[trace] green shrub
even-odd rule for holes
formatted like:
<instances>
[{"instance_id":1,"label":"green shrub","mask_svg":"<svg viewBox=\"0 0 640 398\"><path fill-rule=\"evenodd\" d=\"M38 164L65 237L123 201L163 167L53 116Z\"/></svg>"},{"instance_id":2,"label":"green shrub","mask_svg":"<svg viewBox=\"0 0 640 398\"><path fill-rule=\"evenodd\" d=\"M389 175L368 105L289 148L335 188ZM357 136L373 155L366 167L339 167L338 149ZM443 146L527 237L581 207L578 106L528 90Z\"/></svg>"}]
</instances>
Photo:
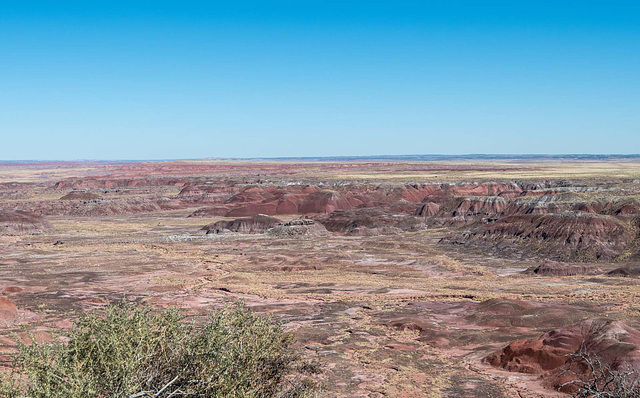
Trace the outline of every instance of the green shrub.
<instances>
[{"instance_id":1,"label":"green shrub","mask_svg":"<svg viewBox=\"0 0 640 398\"><path fill-rule=\"evenodd\" d=\"M302 361L292 347L292 337L270 319L258 316L240 306L212 313L206 324L199 326L190 321L177 309L155 311L148 306L140 308L123 302L106 308L105 315L88 314L81 317L63 342L19 346L13 371L3 376L0 385L0 397L57 398L119 397L128 398L159 397L305 397L314 395L315 385L301 374L317 368Z\"/></svg>"}]
</instances>

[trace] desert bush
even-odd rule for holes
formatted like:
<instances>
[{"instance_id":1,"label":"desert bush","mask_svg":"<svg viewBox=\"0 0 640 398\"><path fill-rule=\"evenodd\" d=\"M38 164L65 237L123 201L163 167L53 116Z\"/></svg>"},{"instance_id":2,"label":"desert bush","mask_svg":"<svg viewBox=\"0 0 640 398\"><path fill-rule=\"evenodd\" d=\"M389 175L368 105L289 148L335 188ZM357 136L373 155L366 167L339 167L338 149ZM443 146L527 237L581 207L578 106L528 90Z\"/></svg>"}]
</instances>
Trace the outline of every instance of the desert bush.
<instances>
[{"instance_id":1,"label":"desert bush","mask_svg":"<svg viewBox=\"0 0 640 398\"><path fill-rule=\"evenodd\" d=\"M106 308L104 314L90 313L81 317L63 341L19 346L13 371L3 376L0 385L0 397L58 398L121 397L125 398L164 397L279 397L286 398L307 397L313 395L317 387L303 374L317 370L317 366L304 362L292 347L292 336L269 318L257 316L240 305L211 313L205 325L198 326L177 309L155 310L148 306L140 308L123 302Z\"/></svg>"},{"instance_id":2,"label":"desert bush","mask_svg":"<svg viewBox=\"0 0 640 398\"><path fill-rule=\"evenodd\" d=\"M576 392L572 393L574 398L640 398L640 383L638 377L638 373L632 369L613 369L611 366L604 364L602 360L596 355L589 353L585 350L582 350L577 353L572 355L567 364L568 367L566 371L574 375L575 379L561 385L559 389L563 389L568 387Z\"/></svg>"}]
</instances>

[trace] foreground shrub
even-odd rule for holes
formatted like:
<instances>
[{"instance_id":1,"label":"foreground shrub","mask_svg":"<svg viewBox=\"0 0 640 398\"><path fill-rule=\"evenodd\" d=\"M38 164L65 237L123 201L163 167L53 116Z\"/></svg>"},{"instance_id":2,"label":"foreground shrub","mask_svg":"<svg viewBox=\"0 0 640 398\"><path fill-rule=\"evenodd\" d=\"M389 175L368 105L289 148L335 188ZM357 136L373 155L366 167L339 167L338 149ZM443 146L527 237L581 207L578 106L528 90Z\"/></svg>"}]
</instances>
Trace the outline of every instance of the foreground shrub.
<instances>
[{"instance_id":1,"label":"foreground shrub","mask_svg":"<svg viewBox=\"0 0 640 398\"><path fill-rule=\"evenodd\" d=\"M603 363L601 359L596 355L589 353L584 349L579 352L572 355L567 363L568 367L563 373L573 374L573 380L563 384L559 388L569 387L575 390L573 398L640 398L640 384L637 371L630 369L624 370L618 369L614 369L610 366Z\"/></svg>"},{"instance_id":2,"label":"foreground shrub","mask_svg":"<svg viewBox=\"0 0 640 398\"><path fill-rule=\"evenodd\" d=\"M148 307L138 308L125 302L106 308L105 315L89 314L81 317L63 342L20 346L12 373L3 376L0 386L0 395L4 398L22 397L39 398L76 398L115 397L132 398L155 397L306 397L312 395L315 386L300 373L314 371L316 367L303 362L292 347L292 337L268 318L258 316L240 306L212 313L205 325L198 327L176 309L155 311Z\"/></svg>"}]
</instances>

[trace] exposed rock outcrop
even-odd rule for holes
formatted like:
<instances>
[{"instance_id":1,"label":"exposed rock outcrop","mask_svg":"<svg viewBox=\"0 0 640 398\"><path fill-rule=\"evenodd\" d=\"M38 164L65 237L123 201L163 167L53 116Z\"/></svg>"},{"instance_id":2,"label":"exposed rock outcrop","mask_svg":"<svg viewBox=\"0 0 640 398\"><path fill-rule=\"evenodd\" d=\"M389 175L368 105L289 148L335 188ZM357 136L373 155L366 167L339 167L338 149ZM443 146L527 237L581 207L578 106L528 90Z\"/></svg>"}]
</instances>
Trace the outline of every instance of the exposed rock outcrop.
<instances>
[{"instance_id":1,"label":"exposed rock outcrop","mask_svg":"<svg viewBox=\"0 0 640 398\"><path fill-rule=\"evenodd\" d=\"M251 217L237 219L229 221L219 221L205 226L201 229L207 232L205 234L217 234L231 232L247 234L258 233L262 233L282 222L279 219L261 214Z\"/></svg>"},{"instance_id":2,"label":"exposed rock outcrop","mask_svg":"<svg viewBox=\"0 0 640 398\"><path fill-rule=\"evenodd\" d=\"M280 238L290 238L314 236L323 236L328 235L328 231L322 224L314 221L315 220L304 218L299 218L285 223L281 223L266 231L268 235Z\"/></svg>"}]
</instances>

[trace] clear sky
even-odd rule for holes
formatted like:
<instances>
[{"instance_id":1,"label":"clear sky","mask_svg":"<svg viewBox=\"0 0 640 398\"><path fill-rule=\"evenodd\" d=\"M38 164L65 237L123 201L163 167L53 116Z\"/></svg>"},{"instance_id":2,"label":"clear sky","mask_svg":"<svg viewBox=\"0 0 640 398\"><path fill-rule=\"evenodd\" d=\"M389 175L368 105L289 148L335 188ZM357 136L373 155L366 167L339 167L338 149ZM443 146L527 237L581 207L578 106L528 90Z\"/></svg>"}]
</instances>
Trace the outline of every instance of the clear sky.
<instances>
[{"instance_id":1,"label":"clear sky","mask_svg":"<svg viewBox=\"0 0 640 398\"><path fill-rule=\"evenodd\" d=\"M614 1L392 1L134 1L23 1L4 1L0 6L0 159L163 159L170 158L493 153L640 153L640 2Z\"/></svg>"}]
</instances>

